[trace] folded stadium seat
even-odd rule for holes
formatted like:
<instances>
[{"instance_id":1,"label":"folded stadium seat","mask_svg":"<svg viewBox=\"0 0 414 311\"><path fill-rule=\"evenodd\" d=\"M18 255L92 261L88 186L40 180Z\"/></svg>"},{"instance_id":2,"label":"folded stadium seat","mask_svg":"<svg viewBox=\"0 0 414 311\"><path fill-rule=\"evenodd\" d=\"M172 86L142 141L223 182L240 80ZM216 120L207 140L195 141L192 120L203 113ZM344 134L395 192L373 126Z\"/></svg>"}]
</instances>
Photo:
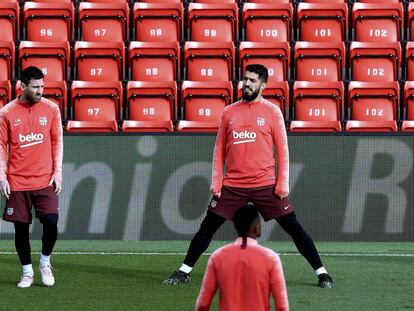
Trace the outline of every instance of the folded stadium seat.
<instances>
[{"instance_id":1,"label":"folded stadium seat","mask_svg":"<svg viewBox=\"0 0 414 311\"><path fill-rule=\"evenodd\" d=\"M235 56L234 45L232 42L224 42L220 43L212 42L186 42L184 48L185 70L185 79L192 81L232 81L234 76Z\"/></svg>"},{"instance_id":2,"label":"folded stadium seat","mask_svg":"<svg viewBox=\"0 0 414 311\"><path fill-rule=\"evenodd\" d=\"M176 82L143 82L131 81L127 83L126 110L126 119L122 124L122 131L127 132L172 132L177 108L177 87Z\"/></svg>"},{"instance_id":3,"label":"folded stadium seat","mask_svg":"<svg viewBox=\"0 0 414 311\"><path fill-rule=\"evenodd\" d=\"M297 81L313 81L326 82L341 81L344 75L345 61L345 46L343 42L296 42L294 49L295 65L295 76Z\"/></svg>"},{"instance_id":4,"label":"folded stadium seat","mask_svg":"<svg viewBox=\"0 0 414 311\"><path fill-rule=\"evenodd\" d=\"M74 8L73 3L61 2L44 3L38 2L25 2L23 9L24 27L25 39L29 41L70 41L72 38L74 18Z\"/></svg>"},{"instance_id":5,"label":"folded stadium seat","mask_svg":"<svg viewBox=\"0 0 414 311\"><path fill-rule=\"evenodd\" d=\"M264 89L262 94L265 99L270 101L276 105L280 108L286 120L288 119L289 113L289 85L287 81L281 82L270 82L266 83L266 88ZM242 86L243 82L239 81L237 88L237 98L240 100L242 97Z\"/></svg>"},{"instance_id":6,"label":"folded stadium seat","mask_svg":"<svg viewBox=\"0 0 414 311\"><path fill-rule=\"evenodd\" d=\"M403 26L404 16L404 12L402 3L354 3L352 11L352 25L354 36L354 41L365 42L396 42L402 39L401 33Z\"/></svg>"},{"instance_id":7,"label":"folded stadium seat","mask_svg":"<svg viewBox=\"0 0 414 311\"><path fill-rule=\"evenodd\" d=\"M14 78L15 58L15 46L13 41L9 41L1 42L0 40L0 81L12 80Z\"/></svg>"},{"instance_id":8,"label":"folded stadium seat","mask_svg":"<svg viewBox=\"0 0 414 311\"><path fill-rule=\"evenodd\" d=\"M51 3L58 3L62 2L69 3L74 2L71 0L31 0L31 2L36 2ZM76 0L75 1L76 3Z\"/></svg>"},{"instance_id":9,"label":"folded stadium seat","mask_svg":"<svg viewBox=\"0 0 414 311\"><path fill-rule=\"evenodd\" d=\"M261 3L278 4L288 4L294 2L291 0L249 0L245 2L252 3Z\"/></svg>"},{"instance_id":10,"label":"folded stadium seat","mask_svg":"<svg viewBox=\"0 0 414 311\"><path fill-rule=\"evenodd\" d=\"M129 65L131 72L131 80L138 81L172 81L180 79L180 47L178 42L131 42L129 48Z\"/></svg>"},{"instance_id":11,"label":"folded stadium seat","mask_svg":"<svg viewBox=\"0 0 414 311\"><path fill-rule=\"evenodd\" d=\"M350 64L351 80L360 81L382 82L389 81L396 81L399 79L401 67L401 47L399 42L378 42L374 43L372 42L368 43L362 42L352 42L350 46L350 58L349 56Z\"/></svg>"},{"instance_id":12,"label":"folded stadium seat","mask_svg":"<svg viewBox=\"0 0 414 311\"><path fill-rule=\"evenodd\" d=\"M67 86L65 81L45 81L45 84L43 96L44 97L56 103L61 111L62 119L66 119L67 111ZM16 83L15 90L16 96L21 95L21 82L19 79Z\"/></svg>"},{"instance_id":13,"label":"folded stadium seat","mask_svg":"<svg viewBox=\"0 0 414 311\"><path fill-rule=\"evenodd\" d=\"M120 107L122 107L122 103L123 91L121 82L97 82L73 81L71 87L71 108L73 119L68 122L66 128L68 132L114 132L118 131L117 121L120 115Z\"/></svg>"},{"instance_id":14,"label":"folded stadium seat","mask_svg":"<svg viewBox=\"0 0 414 311\"><path fill-rule=\"evenodd\" d=\"M221 4L226 3L238 3L238 1L236 0L195 0L191 2L196 3L204 3L208 4L209 3L217 3Z\"/></svg>"},{"instance_id":15,"label":"folded stadium seat","mask_svg":"<svg viewBox=\"0 0 414 311\"><path fill-rule=\"evenodd\" d=\"M302 0L302 2L307 3L330 3L328 4L333 3L346 3L349 1L345 0Z\"/></svg>"},{"instance_id":16,"label":"folded stadium seat","mask_svg":"<svg viewBox=\"0 0 414 311\"><path fill-rule=\"evenodd\" d=\"M414 42L407 42L406 47L405 55L406 59L405 60L406 76L406 80L409 81L414 81Z\"/></svg>"},{"instance_id":17,"label":"folded stadium seat","mask_svg":"<svg viewBox=\"0 0 414 311\"><path fill-rule=\"evenodd\" d=\"M260 42L284 42L292 39L292 31L293 9L292 4L288 3L244 3L242 11L242 19L243 37L245 41Z\"/></svg>"},{"instance_id":18,"label":"folded stadium seat","mask_svg":"<svg viewBox=\"0 0 414 311\"><path fill-rule=\"evenodd\" d=\"M10 91L12 90L10 81L0 81L0 109L5 105L12 100L11 95L12 92Z\"/></svg>"},{"instance_id":19,"label":"folded stadium seat","mask_svg":"<svg viewBox=\"0 0 414 311\"><path fill-rule=\"evenodd\" d=\"M134 26L135 40L138 41L165 42L174 42L182 40L183 26L183 3L135 3L133 12L134 20Z\"/></svg>"},{"instance_id":20,"label":"folded stadium seat","mask_svg":"<svg viewBox=\"0 0 414 311\"><path fill-rule=\"evenodd\" d=\"M174 3L182 3L185 1L177 0L142 0L144 1L140 1L138 2L145 3L167 3L165 4ZM108 1L110 0L106 0Z\"/></svg>"},{"instance_id":21,"label":"folded stadium seat","mask_svg":"<svg viewBox=\"0 0 414 311\"><path fill-rule=\"evenodd\" d=\"M129 37L128 33L129 27L129 8L127 3L89 3L83 2L79 4L79 13L78 18L79 22L81 41L126 41Z\"/></svg>"},{"instance_id":22,"label":"folded stadium seat","mask_svg":"<svg viewBox=\"0 0 414 311\"><path fill-rule=\"evenodd\" d=\"M74 48L75 72L75 79L83 81L114 81L123 80L124 76L125 50L124 42L85 42L77 41Z\"/></svg>"},{"instance_id":23,"label":"folded stadium seat","mask_svg":"<svg viewBox=\"0 0 414 311\"><path fill-rule=\"evenodd\" d=\"M407 19L407 30L408 36L407 34L408 41L414 41L414 2L410 2L408 6Z\"/></svg>"},{"instance_id":24,"label":"folded stadium seat","mask_svg":"<svg viewBox=\"0 0 414 311\"><path fill-rule=\"evenodd\" d=\"M65 81L69 79L70 57L70 47L68 42L41 42L21 41L19 47L19 68L22 70L29 66L35 66L41 69L45 76L44 81Z\"/></svg>"},{"instance_id":25,"label":"folded stadium seat","mask_svg":"<svg viewBox=\"0 0 414 311\"><path fill-rule=\"evenodd\" d=\"M295 132L337 132L342 130L341 125L341 121L343 117L344 93L344 86L342 82L314 82L296 81L293 87L293 101L292 106L294 119L290 124L290 131Z\"/></svg>"},{"instance_id":26,"label":"folded stadium seat","mask_svg":"<svg viewBox=\"0 0 414 311\"><path fill-rule=\"evenodd\" d=\"M324 3L299 3L297 8L298 32L299 41L324 42L343 41L347 41L348 19L348 7L346 3L332 3L328 4Z\"/></svg>"},{"instance_id":27,"label":"folded stadium seat","mask_svg":"<svg viewBox=\"0 0 414 311\"><path fill-rule=\"evenodd\" d=\"M405 1L403 0L356 0L356 2L367 3L397 3Z\"/></svg>"},{"instance_id":28,"label":"folded stadium seat","mask_svg":"<svg viewBox=\"0 0 414 311\"><path fill-rule=\"evenodd\" d=\"M233 102L233 87L231 81L223 82L205 82L183 81L181 89L181 106L183 119L178 122L177 129L179 131L194 132L216 132L218 128L221 115L225 107Z\"/></svg>"},{"instance_id":29,"label":"folded stadium seat","mask_svg":"<svg viewBox=\"0 0 414 311\"><path fill-rule=\"evenodd\" d=\"M404 86L404 94L403 115L404 119L401 127L402 131L413 131L414 133L414 82L410 81L407 81Z\"/></svg>"},{"instance_id":30,"label":"folded stadium seat","mask_svg":"<svg viewBox=\"0 0 414 311\"><path fill-rule=\"evenodd\" d=\"M346 131L361 132L382 132L397 131L397 124L399 105L399 94L400 92L398 82L361 82L351 81L348 90L349 120L346 124Z\"/></svg>"},{"instance_id":31,"label":"folded stadium seat","mask_svg":"<svg viewBox=\"0 0 414 311\"><path fill-rule=\"evenodd\" d=\"M19 32L20 26L19 19L20 21L19 7L19 3L10 1L11 2L0 2L0 41L16 41L19 37Z\"/></svg>"},{"instance_id":32,"label":"folded stadium seat","mask_svg":"<svg viewBox=\"0 0 414 311\"><path fill-rule=\"evenodd\" d=\"M82 2L97 3L112 3L110 4L115 3L127 3L130 1L128 0L85 0Z\"/></svg>"},{"instance_id":33,"label":"folded stadium seat","mask_svg":"<svg viewBox=\"0 0 414 311\"><path fill-rule=\"evenodd\" d=\"M269 82L284 81L288 80L289 76L288 73L290 65L290 48L288 42L278 43L250 42L241 42L239 49L240 73L240 77L244 76L246 66L250 64L261 64L267 67L269 76Z\"/></svg>"},{"instance_id":34,"label":"folded stadium seat","mask_svg":"<svg viewBox=\"0 0 414 311\"><path fill-rule=\"evenodd\" d=\"M236 41L238 38L238 7L236 3L190 3L188 9L188 21L189 41L209 42L213 42Z\"/></svg>"}]
</instances>

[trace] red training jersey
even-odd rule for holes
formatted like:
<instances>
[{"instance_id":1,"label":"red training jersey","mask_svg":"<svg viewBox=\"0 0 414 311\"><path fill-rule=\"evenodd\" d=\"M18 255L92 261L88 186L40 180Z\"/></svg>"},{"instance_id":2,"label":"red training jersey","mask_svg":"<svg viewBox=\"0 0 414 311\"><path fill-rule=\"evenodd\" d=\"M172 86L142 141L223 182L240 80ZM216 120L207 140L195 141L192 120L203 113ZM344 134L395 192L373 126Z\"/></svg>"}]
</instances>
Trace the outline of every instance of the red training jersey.
<instances>
[{"instance_id":1,"label":"red training jersey","mask_svg":"<svg viewBox=\"0 0 414 311\"><path fill-rule=\"evenodd\" d=\"M271 293L275 303L275 310L282 311L289 310L287 293L282 265L278 254L273 251L258 244L256 240L247 237L247 245L245 249L241 249L242 238L238 238L235 243L227 245L215 251L210 257L196 304L196 311L200 311L209 310L213 298L218 288L220 292L219 303L219 310L224 311L261 311L270 310L269 298Z\"/></svg>"},{"instance_id":2,"label":"red training jersey","mask_svg":"<svg viewBox=\"0 0 414 311\"><path fill-rule=\"evenodd\" d=\"M216 193L221 191L222 185L245 188L261 187L277 183L275 192L289 192L289 155L286 131L283 115L278 106L264 99L253 102L249 102L241 100L226 107L223 112L216 140L213 158L213 169L211 190ZM277 160L277 180L275 176L275 167L274 146L276 146ZM226 172L223 179L224 164L226 167Z\"/></svg>"},{"instance_id":3,"label":"red training jersey","mask_svg":"<svg viewBox=\"0 0 414 311\"><path fill-rule=\"evenodd\" d=\"M21 191L41 189L47 187L52 176L59 180L62 180L63 140L62 133L62 125L60 112L58 106L53 102L45 98L32 105L22 102L18 98L5 105L0 111L0 180L7 179L10 185L11 191Z\"/></svg>"}]
</instances>

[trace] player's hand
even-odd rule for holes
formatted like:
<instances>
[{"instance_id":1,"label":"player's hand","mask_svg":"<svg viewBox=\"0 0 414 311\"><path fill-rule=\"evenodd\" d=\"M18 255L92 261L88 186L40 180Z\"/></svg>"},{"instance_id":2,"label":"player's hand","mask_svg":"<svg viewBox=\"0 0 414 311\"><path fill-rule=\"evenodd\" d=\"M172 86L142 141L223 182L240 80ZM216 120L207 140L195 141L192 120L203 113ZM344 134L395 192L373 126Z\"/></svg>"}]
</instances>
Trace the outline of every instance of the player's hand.
<instances>
[{"instance_id":1,"label":"player's hand","mask_svg":"<svg viewBox=\"0 0 414 311\"><path fill-rule=\"evenodd\" d=\"M62 189L62 181L58 179L53 176L52 177L49 183L49 186L52 186L54 183L54 191L58 196Z\"/></svg>"},{"instance_id":2,"label":"player's hand","mask_svg":"<svg viewBox=\"0 0 414 311\"><path fill-rule=\"evenodd\" d=\"M0 194L8 199L9 199L10 193L10 186L7 179L0 181Z\"/></svg>"},{"instance_id":3,"label":"player's hand","mask_svg":"<svg viewBox=\"0 0 414 311\"><path fill-rule=\"evenodd\" d=\"M212 195L217 197L218 198L222 197L221 196L221 191L215 192L217 191L211 190Z\"/></svg>"},{"instance_id":4,"label":"player's hand","mask_svg":"<svg viewBox=\"0 0 414 311\"><path fill-rule=\"evenodd\" d=\"M287 188L281 187L276 186L275 189L275 195L277 195L280 199L284 199L284 198L288 197L289 193L289 189L286 187Z\"/></svg>"}]
</instances>

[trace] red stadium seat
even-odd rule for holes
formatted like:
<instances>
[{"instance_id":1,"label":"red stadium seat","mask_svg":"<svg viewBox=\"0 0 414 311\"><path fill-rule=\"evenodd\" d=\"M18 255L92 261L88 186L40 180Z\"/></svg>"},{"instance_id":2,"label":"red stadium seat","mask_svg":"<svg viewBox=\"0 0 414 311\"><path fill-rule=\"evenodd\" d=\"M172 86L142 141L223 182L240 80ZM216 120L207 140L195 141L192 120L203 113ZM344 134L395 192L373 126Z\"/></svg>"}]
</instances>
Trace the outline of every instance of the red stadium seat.
<instances>
[{"instance_id":1,"label":"red stadium seat","mask_svg":"<svg viewBox=\"0 0 414 311\"><path fill-rule=\"evenodd\" d=\"M19 10L19 2L0 2L0 42L5 41L13 41L19 39L20 22L19 24L20 17Z\"/></svg>"},{"instance_id":2,"label":"red stadium seat","mask_svg":"<svg viewBox=\"0 0 414 311\"><path fill-rule=\"evenodd\" d=\"M269 82L285 81L289 78L288 74L290 63L290 50L288 42L280 43L245 42L241 42L239 49L240 71L240 77L244 76L246 66L250 64L261 64L267 67L269 75Z\"/></svg>"},{"instance_id":3,"label":"red stadium seat","mask_svg":"<svg viewBox=\"0 0 414 311\"><path fill-rule=\"evenodd\" d=\"M334 42L330 43L326 42L296 42L294 50L295 62L295 72L296 80L301 81L330 82L339 81L342 81L345 65L345 46L343 42Z\"/></svg>"},{"instance_id":4,"label":"red stadium seat","mask_svg":"<svg viewBox=\"0 0 414 311\"><path fill-rule=\"evenodd\" d=\"M244 33L244 41L261 42L284 42L292 39L291 30L292 32L293 9L292 4L268 3L246 3L243 5L242 18L242 25Z\"/></svg>"},{"instance_id":5,"label":"red stadium seat","mask_svg":"<svg viewBox=\"0 0 414 311\"><path fill-rule=\"evenodd\" d=\"M126 121L122 123L122 131L129 132L173 132L173 122L175 118L177 99L177 86L175 82L134 82L130 81L127 85Z\"/></svg>"},{"instance_id":6,"label":"red stadium seat","mask_svg":"<svg viewBox=\"0 0 414 311\"><path fill-rule=\"evenodd\" d=\"M74 49L75 69L75 79L85 81L116 81L123 80L124 76L125 48L123 42L85 42L77 41Z\"/></svg>"},{"instance_id":7,"label":"red stadium seat","mask_svg":"<svg viewBox=\"0 0 414 311\"><path fill-rule=\"evenodd\" d=\"M397 122L398 116L397 112L399 109L399 94L400 92L398 82L357 82L353 81L349 83L348 93L349 115L350 117L346 124L346 131L367 132L372 132L397 131Z\"/></svg>"},{"instance_id":8,"label":"red stadium seat","mask_svg":"<svg viewBox=\"0 0 414 311\"><path fill-rule=\"evenodd\" d=\"M185 81L182 83L181 94L181 106L183 113L183 119L178 122L177 131L202 132L216 132L218 128L220 118L225 106L231 104L233 101L233 88L231 82L201 82Z\"/></svg>"},{"instance_id":9,"label":"red stadium seat","mask_svg":"<svg viewBox=\"0 0 414 311\"><path fill-rule=\"evenodd\" d=\"M58 3L62 2L66 3L70 3L73 1L71 0L31 0L31 2L35 2L48 3Z\"/></svg>"},{"instance_id":10,"label":"red stadium seat","mask_svg":"<svg viewBox=\"0 0 414 311\"><path fill-rule=\"evenodd\" d=\"M129 49L129 65L131 69L131 80L138 81L171 81L178 80L180 76L180 48L178 42L131 42Z\"/></svg>"},{"instance_id":11,"label":"red stadium seat","mask_svg":"<svg viewBox=\"0 0 414 311\"><path fill-rule=\"evenodd\" d=\"M285 118L288 119L289 111L289 85L287 81L282 82L270 82L266 83L266 88L264 89L262 94L264 98L270 101L276 105L280 108ZM242 86L243 82L239 81L237 89L237 98L240 100L242 97Z\"/></svg>"},{"instance_id":12,"label":"red stadium seat","mask_svg":"<svg viewBox=\"0 0 414 311\"><path fill-rule=\"evenodd\" d=\"M408 39L408 41L414 41L414 2L410 2L408 6L407 19L408 26L407 24L408 35L407 37Z\"/></svg>"},{"instance_id":13,"label":"red stadium seat","mask_svg":"<svg viewBox=\"0 0 414 311\"><path fill-rule=\"evenodd\" d=\"M182 40L183 26L183 7L182 3L135 3L134 8L134 24L135 40L138 41L163 42L173 42Z\"/></svg>"},{"instance_id":14,"label":"red stadium seat","mask_svg":"<svg viewBox=\"0 0 414 311\"><path fill-rule=\"evenodd\" d=\"M215 42L234 41L238 39L238 7L236 3L190 3L188 9L188 19L189 41L208 42Z\"/></svg>"},{"instance_id":15,"label":"red stadium seat","mask_svg":"<svg viewBox=\"0 0 414 311\"><path fill-rule=\"evenodd\" d=\"M44 81L66 81L69 77L68 70L70 67L70 48L68 42L39 42L21 41L19 48L19 55L20 69L22 70L29 66L35 66L41 69L45 76Z\"/></svg>"},{"instance_id":16,"label":"red stadium seat","mask_svg":"<svg viewBox=\"0 0 414 311\"><path fill-rule=\"evenodd\" d=\"M342 82L307 82L299 81L294 83L293 96L293 108L294 119L290 124L290 131L297 132L334 132L341 131L341 122L343 114L344 96L344 87Z\"/></svg>"},{"instance_id":17,"label":"red stadium seat","mask_svg":"<svg viewBox=\"0 0 414 311\"><path fill-rule=\"evenodd\" d=\"M404 119L402 123L401 129L404 131L414 131L414 82L410 81L411 82L406 82L404 86L404 98L403 115Z\"/></svg>"},{"instance_id":18,"label":"red stadium seat","mask_svg":"<svg viewBox=\"0 0 414 311\"><path fill-rule=\"evenodd\" d=\"M15 46L13 41L9 41L5 42L0 42L0 81L12 80L14 78L15 58Z\"/></svg>"},{"instance_id":19,"label":"red stadium seat","mask_svg":"<svg viewBox=\"0 0 414 311\"><path fill-rule=\"evenodd\" d=\"M61 111L62 119L66 119L67 105L67 86L65 81L45 81L45 84L43 96L44 97L56 103ZM15 91L16 89L16 96L21 95L21 91L20 87L21 83L20 80L16 82Z\"/></svg>"},{"instance_id":20,"label":"red stadium seat","mask_svg":"<svg viewBox=\"0 0 414 311\"><path fill-rule=\"evenodd\" d=\"M96 41L100 42L105 41L126 41L129 37L128 31L129 27L129 8L127 3L88 3L84 2L79 4L79 23L81 40L86 41Z\"/></svg>"},{"instance_id":21,"label":"red stadium seat","mask_svg":"<svg viewBox=\"0 0 414 311\"><path fill-rule=\"evenodd\" d=\"M0 109L3 107L12 100L11 95L11 85L10 81L0 81Z\"/></svg>"},{"instance_id":22,"label":"red stadium seat","mask_svg":"<svg viewBox=\"0 0 414 311\"><path fill-rule=\"evenodd\" d=\"M259 3L282 4L288 4L294 2L291 0L248 0L247 3Z\"/></svg>"},{"instance_id":23,"label":"red stadium seat","mask_svg":"<svg viewBox=\"0 0 414 311\"><path fill-rule=\"evenodd\" d=\"M127 3L130 1L128 0L86 0L86 1L84 0L84 2L95 3L112 3L110 4L115 3Z\"/></svg>"},{"instance_id":24,"label":"red stadium seat","mask_svg":"<svg viewBox=\"0 0 414 311\"><path fill-rule=\"evenodd\" d=\"M350 46L350 58L351 80L360 81L382 82L389 81L397 81L400 75L401 61L401 47L399 42L382 42L372 43L352 42Z\"/></svg>"},{"instance_id":25,"label":"red stadium seat","mask_svg":"<svg viewBox=\"0 0 414 311\"><path fill-rule=\"evenodd\" d=\"M348 21L348 8L346 3L331 3L328 5L325 3L299 3L297 11L298 28L299 40L302 41L325 42L342 41L346 41L347 37Z\"/></svg>"},{"instance_id":26,"label":"red stadium seat","mask_svg":"<svg viewBox=\"0 0 414 311\"><path fill-rule=\"evenodd\" d=\"M184 53L186 75L186 80L197 81L232 81L234 76L235 57L234 46L232 42L224 42L220 43L210 42L185 42Z\"/></svg>"},{"instance_id":27,"label":"red stadium seat","mask_svg":"<svg viewBox=\"0 0 414 311\"><path fill-rule=\"evenodd\" d=\"M354 33L354 41L367 42L396 42L402 40L401 31L403 26L404 14L403 5L400 3L354 3L352 13L352 25Z\"/></svg>"},{"instance_id":28,"label":"red stadium seat","mask_svg":"<svg viewBox=\"0 0 414 311\"><path fill-rule=\"evenodd\" d=\"M73 3L59 2L48 3L26 2L23 8L23 12L25 35L26 40L31 41L70 41L72 37L74 18L74 8Z\"/></svg>"},{"instance_id":29,"label":"red stadium seat","mask_svg":"<svg viewBox=\"0 0 414 311\"><path fill-rule=\"evenodd\" d=\"M68 121L67 127L67 131L72 132L114 132L118 131L117 121L120 115L120 107L122 107L122 100L123 94L121 82L95 82L73 81L71 88L71 107L73 120Z\"/></svg>"},{"instance_id":30,"label":"red stadium seat","mask_svg":"<svg viewBox=\"0 0 414 311\"><path fill-rule=\"evenodd\" d=\"M140 1L138 2L145 3L164 3L168 4L173 3L177 3L179 4L184 2L185 1L177 0L142 0L144 1Z\"/></svg>"},{"instance_id":31,"label":"red stadium seat","mask_svg":"<svg viewBox=\"0 0 414 311\"><path fill-rule=\"evenodd\" d=\"M330 3L328 4L335 3L347 3L347 0L302 0L302 2L307 3Z\"/></svg>"},{"instance_id":32,"label":"red stadium seat","mask_svg":"<svg viewBox=\"0 0 414 311\"><path fill-rule=\"evenodd\" d=\"M366 3L396 3L403 2L403 0L357 0L357 2Z\"/></svg>"},{"instance_id":33,"label":"red stadium seat","mask_svg":"<svg viewBox=\"0 0 414 311\"><path fill-rule=\"evenodd\" d=\"M406 80L409 81L414 81L414 42L407 42L406 49L405 57L407 58L405 60L406 64Z\"/></svg>"},{"instance_id":34,"label":"red stadium seat","mask_svg":"<svg viewBox=\"0 0 414 311\"><path fill-rule=\"evenodd\" d=\"M207 3L205 4L212 3L220 3L218 4L227 3L236 3L239 1L235 0L196 0L191 2L196 3Z\"/></svg>"}]
</instances>

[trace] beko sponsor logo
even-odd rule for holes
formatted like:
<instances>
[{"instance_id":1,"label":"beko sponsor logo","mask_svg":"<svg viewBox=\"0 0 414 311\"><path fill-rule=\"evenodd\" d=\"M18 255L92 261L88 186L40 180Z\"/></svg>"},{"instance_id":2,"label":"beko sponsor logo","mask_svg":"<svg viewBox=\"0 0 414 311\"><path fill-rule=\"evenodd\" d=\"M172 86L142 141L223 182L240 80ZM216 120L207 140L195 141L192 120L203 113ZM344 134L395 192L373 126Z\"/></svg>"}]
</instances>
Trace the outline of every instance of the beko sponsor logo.
<instances>
[{"instance_id":1,"label":"beko sponsor logo","mask_svg":"<svg viewBox=\"0 0 414 311\"><path fill-rule=\"evenodd\" d=\"M20 148L22 148L32 146L38 144L43 143L44 137L44 135L40 133L31 133L27 135L25 135L19 134L19 140L22 144L21 143Z\"/></svg>"},{"instance_id":2,"label":"beko sponsor logo","mask_svg":"<svg viewBox=\"0 0 414 311\"><path fill-rule=\"evenodd\" d=\"M255 142L257 134L254 132L250 132L246 130L244 131L238 132L233 130L232 132L233 134L233 138L236 140L232 143L234 144L238 144L245 143Z\"/></svg>"}]
</instances>

